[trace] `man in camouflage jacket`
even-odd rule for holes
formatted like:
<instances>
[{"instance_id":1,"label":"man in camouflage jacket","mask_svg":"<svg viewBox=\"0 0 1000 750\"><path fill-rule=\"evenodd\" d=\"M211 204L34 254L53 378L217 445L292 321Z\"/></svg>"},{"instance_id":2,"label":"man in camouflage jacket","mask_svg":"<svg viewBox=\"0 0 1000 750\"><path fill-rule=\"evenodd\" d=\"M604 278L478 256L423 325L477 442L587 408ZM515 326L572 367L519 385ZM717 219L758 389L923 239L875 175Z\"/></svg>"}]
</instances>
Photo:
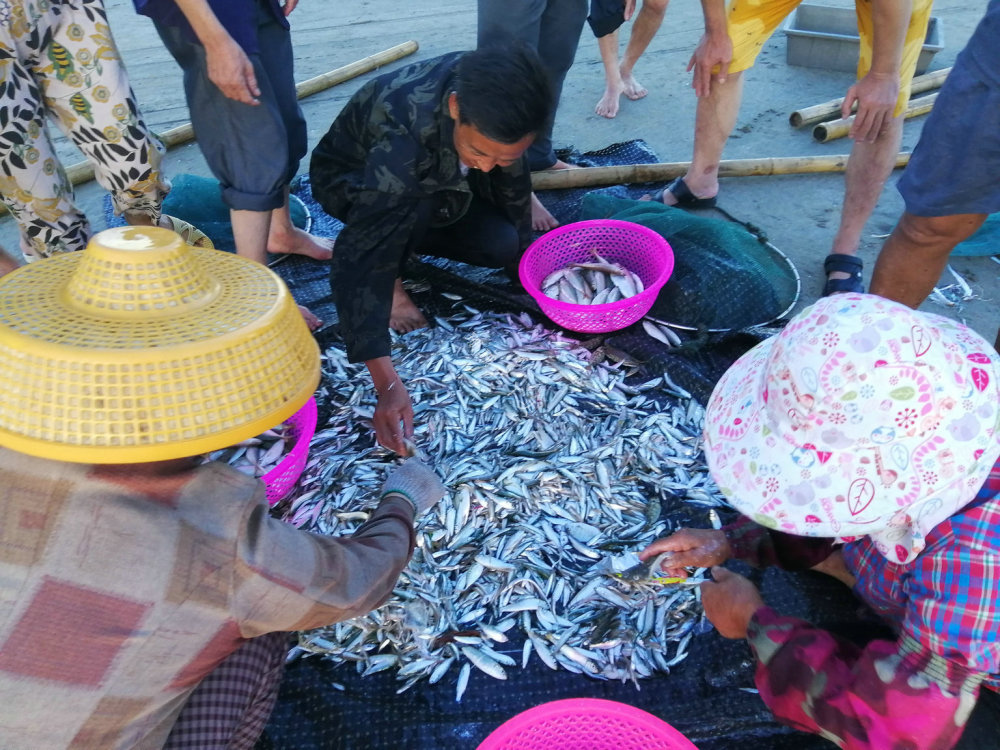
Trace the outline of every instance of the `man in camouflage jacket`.
<instances>
[{"instance_id":1,"label":"man in camouflage jacket","mask_svg":"<svg viewBox=\"0 0 1000 750\"><path fill-rule=\"evenodd\" d=\"M546 121L552 105L551 87L535 53L526 47L497 47L449 54L409 66L370 81L352 97L313 152L310 173L313 195L328 213L346 223L335 244L331 281L349 360L366 362L379 398L374 420L378 442L393 450L404 451L403 438L412 434L412 405L390 359L389 327L404 334L427 323L403 289L399 273L408 253L426 253L487 267L512 269L530 240L530 173L524 153Z\"/></svg>"}]
</instances>

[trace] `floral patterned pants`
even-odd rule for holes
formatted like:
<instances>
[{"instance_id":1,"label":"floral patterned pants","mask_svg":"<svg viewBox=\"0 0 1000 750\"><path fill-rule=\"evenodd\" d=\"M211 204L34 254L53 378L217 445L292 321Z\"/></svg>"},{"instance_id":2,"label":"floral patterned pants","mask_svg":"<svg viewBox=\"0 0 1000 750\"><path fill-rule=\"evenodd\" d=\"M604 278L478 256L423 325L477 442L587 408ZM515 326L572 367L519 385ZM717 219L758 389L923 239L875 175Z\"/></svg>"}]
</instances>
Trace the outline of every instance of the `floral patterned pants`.
<instances>
[{"instance_id":1,"label":"floral patterned pants","mask_svg":"<svg viewBox=\"0 0 1000 750\"><path fill-rule=\"evenodd\" d=\"M74 204L73 187L55 153L44 118L49 114L94 167L96 180L111 193L115 212L136 223L158 223L162 201L170 187L159 172L163 148L144 123L109 28L102 0L0 0L0 195L19 225L24 255L28 260L83 248L90 236L89 220Z\"/></svg>"}]
</instances>

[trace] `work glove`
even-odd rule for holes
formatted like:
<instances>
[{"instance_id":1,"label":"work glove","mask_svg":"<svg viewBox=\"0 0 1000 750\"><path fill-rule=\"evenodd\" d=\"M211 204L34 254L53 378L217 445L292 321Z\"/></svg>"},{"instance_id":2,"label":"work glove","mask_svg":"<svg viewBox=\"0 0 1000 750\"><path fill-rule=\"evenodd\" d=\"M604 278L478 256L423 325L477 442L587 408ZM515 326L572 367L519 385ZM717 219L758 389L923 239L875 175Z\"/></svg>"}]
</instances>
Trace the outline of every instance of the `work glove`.
<instances>
[{"instance_id":1,"label":"work glove","mask_svg":"<svg viewBox=\"0 0 1000 750\"><path fill-rule=\"evenodd\" d=\"M447 490L435 472L418 459L414 457L406 460L389 474L382 487L380 500L391 494L403 497L412 505L416 516L420 516L445 496Z\"/></svg>"}]
</instances>

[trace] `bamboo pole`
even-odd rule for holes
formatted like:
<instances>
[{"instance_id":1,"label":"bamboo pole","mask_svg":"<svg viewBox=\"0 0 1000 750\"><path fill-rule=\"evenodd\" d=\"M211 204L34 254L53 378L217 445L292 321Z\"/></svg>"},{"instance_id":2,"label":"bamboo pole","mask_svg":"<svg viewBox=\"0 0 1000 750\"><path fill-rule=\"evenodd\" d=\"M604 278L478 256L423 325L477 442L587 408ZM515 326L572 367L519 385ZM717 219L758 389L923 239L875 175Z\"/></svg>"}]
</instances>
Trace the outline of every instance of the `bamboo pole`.
<instances>
[{"instance_id":1,"label":"bamboo pole","mask_svg":"<svg viewBox=\"0 0 1000 750\"><path fill-rule=\"evenodd\" d=\"M690 162L667 163L641 164L543 171L531 173L533 190L560 189L665 181L685 174ZM845 171L848 154L838 155L750 158L720 161L719 176L724 177L824 173ZM899 153L894 167L900 168L908 163L910 153Z\"/></svg>"},{"instance_id":2,"label":"bamboo pole","mask_svg":"<svg viewBox=\"0 0 1000 750\"><path fill-rule=\"evenodd\" d=\"M856 117L852 115L851 117L834 120L817 124L812 131L813 137L818 142L825 143L835 139L847 136ZM910 100L903 115L906 120L930 112L939 93L936 92L930 95Z\"/></svg>"},{"instance_id":3,"label":"bamboo pole","mask_svg":"<svg viewBox=\"0 0 1000 750\"><path fill-rule=\"evenodd\" d=\"M297 99L302 99L412 54L420 48L416 41L411 40L296 84ZM192 124L189 122L157 134L157 138L168 148L194 140L195 136ZM95 171L89 160L66 166L66 173L72 185L78 185L94 179ZM0 202L0 216L7 214L7 207Z\"/></svg>"},{"instance_id":4,"label":"bamboo pole","mask_svg":"<svg viewBox=\"0 0 1000 750\"><path fill-rule=\"evenodd\" d=\"M823 121L840 114L843 98L839 98L823 103L794 111L789 118L790 125L797 128ZM950 67L912 78L911 86L911 95L922 93L941 87L950 71Z\"/></svg>"}]
</instances>

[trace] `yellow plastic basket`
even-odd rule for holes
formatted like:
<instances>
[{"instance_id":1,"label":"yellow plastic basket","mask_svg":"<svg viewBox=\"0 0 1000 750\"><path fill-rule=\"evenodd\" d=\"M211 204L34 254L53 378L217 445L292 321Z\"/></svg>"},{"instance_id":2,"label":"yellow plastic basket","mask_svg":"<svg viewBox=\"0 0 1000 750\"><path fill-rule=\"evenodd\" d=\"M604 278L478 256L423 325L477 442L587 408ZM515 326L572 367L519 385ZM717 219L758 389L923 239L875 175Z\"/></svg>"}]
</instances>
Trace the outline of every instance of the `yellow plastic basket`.
<instances>
[{"instance_id":1,"label":"yellow plastic basket","mask_svg":"<svg viewBox=\"0 0 1000 750\"><path fill-rule=\"evenodd\" d=\"M312 396L319 379L319 349L282 280L264 266L227 253L191 247L171 231L158 228L124 227L99 232L82 253L64 254L23 267L0 279L0 445L36 456L86 463L134 463L201 454L253 436L290 417Z\"/></svg>"}]
</instances>

